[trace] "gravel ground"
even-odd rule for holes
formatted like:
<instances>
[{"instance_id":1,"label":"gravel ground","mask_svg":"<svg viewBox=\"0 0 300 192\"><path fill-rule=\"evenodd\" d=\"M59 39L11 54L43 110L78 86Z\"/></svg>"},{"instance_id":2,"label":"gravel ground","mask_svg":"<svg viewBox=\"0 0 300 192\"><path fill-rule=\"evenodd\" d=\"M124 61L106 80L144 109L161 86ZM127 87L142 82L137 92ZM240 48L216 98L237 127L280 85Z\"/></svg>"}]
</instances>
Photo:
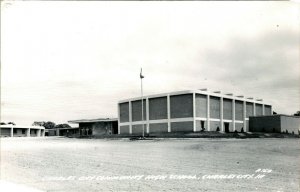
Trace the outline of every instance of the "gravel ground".
<instances>
[{"instance_id":1,"label":"gravel ground","mask_svg":"<svg viewBox=\"0 0 300 192\"><path fill-rule=\"evenodd\" d=\"M43 191L194 191L296 191L300 191L299 185L300 177L300 139L294 139L171 139L163 139L131 141L127 139L112 140L100 139L77 139L53 137L46 138L1 138L1 180L7 182L25 186Z\"/></svg>"}]
</instances>

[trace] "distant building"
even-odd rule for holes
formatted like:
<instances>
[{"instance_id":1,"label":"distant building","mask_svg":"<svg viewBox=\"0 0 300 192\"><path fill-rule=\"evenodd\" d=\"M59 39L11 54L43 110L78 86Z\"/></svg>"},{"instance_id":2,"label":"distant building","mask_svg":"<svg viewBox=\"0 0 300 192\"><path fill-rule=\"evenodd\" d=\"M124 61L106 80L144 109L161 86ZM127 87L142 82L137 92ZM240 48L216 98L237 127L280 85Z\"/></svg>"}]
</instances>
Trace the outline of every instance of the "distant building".
<instances>
[{"instance_id":1,"label":"distant building","mask_svg":"<svg viewBox=\"0 0 300 192\"><path fill-rule=\"evenodd\" d=\"M79 125L79 135L82 136L101 136L105 135L118 134L118 119L116 118L100 118L98 119L90 119L74 120L67 121L70 123L78 123Z\"/></svg>"},{"instance_id":2,"label":"distant building","mask_svg":"<svg viewBox=\"0 0 300 192\"><path fill-rule=\"evenodd\" d=\"M300 126L300 117L298 116L293 116L277 114L276 115L262 116L254 117L250 117L250 132L260 132L279 133L290 133L299 134Z\"/></svg>"},{"instance_id":3,"label":"distant building","mask_svg":"<svg viewBox=\"0 0 300 192\"><path fill-rule=\"evenodd\" d=\"M202 130L209 131L217 131L217 130L225 132L242 131L240 130L249 131L249 117L252 116L272 115L272 106L260 100L255 100L252 98L245 98L242 96L234 96L231 94L221 94L221 92L209 92L206 90L193 90L191 91L183 91L145 96L143 98L143 119L142 116L142 106L141 97L123 100L118 102L118 113L119 121L118 134L141 134L144 126L145 133L178 132L198 132Z\"/></svg>"},{"instance_id":4,"label":"distant building","mask_svg":"<svg viewBox=\"0 0 300 192\"><path fill-rule=\"evenodd\" d=\"M45 132L45 136L59 136L74 137L79 136L79 127L74 127L76 128L67 127L69 128L58 128L46 129Z\"/></svg>"},{"instance_id":5,"label":"distant building","mask_svg":"<svg viewBox=\"0 0 300 192\"><path fill-rule=\"evenodd\" d=\"M1 125L0 128L0 136L3 137L43 137L45 134L45 128L41 126L25 126L13 125L7 124L9 125Z\"/></svg>"}]
</instances>

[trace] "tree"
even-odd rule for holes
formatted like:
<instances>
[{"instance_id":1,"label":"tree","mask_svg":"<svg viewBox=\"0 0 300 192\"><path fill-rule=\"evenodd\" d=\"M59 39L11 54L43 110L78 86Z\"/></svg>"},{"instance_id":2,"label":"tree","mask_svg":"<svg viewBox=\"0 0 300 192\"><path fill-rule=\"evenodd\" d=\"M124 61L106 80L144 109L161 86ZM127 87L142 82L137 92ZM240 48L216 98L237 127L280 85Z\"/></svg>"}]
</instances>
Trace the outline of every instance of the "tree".
<instances>
[{"instance_id":1,"label":"tree","mask_svg":"<svg viewBox=\"0 0 300 192\"><path fill-rule=\"evenodd\" d=\"M300 111L298 111L293 115L296 116L300 116Z\"/></svg>"},{"instance_id":2,"label":"tree","mask_svg":"<svg viewBox=\"0 0 300 192\"><path fill-rule=\"evenodd\" d=\"M45 126L43 125L47 122L43 121L36 121L31 125L34 126Z\"/></svg>"},{"instance_id":3,"label":"tree","mask_svg":"<svg viewBox=\"0 0 300 192\"><path fill-rule=\"evenodd\" d=\"M54 127L56 128L70 128L72 127L68 124L59 124Z\"/></svg>"},{"instance_id":4,"label":"tree","mask_svg":"<svg viewBox=\"0 0 300 192\"><path fill-rule=\"evenodd\" d=\"M45 128L46 129L50 129L55 128L55 123L50 121L48 121L43 124L43 125Z\"/></svg>"}]
</instances>

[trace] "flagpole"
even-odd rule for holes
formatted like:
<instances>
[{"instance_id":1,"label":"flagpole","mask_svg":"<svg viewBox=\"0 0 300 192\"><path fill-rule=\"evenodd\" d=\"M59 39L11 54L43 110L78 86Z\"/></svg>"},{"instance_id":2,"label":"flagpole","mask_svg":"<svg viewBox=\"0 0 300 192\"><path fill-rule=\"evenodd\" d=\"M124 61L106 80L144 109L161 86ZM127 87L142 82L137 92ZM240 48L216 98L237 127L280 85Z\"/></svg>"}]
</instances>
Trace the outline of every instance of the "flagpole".
<instances>
[{"instance_id":1,"label":"flagpole","mask_svg":"<svg viewBox=\"0 0 300 192\"><path fill-rule=\"evenodd\" d=\"M143 108L143 88L142 79L144 78L141 78L141 94L142 108L142 122L143 132L142 136L144 139L144 123L143 120L144 122Z\"/></svg>"},{"instance_id":2,"label":"flagpole","mask_svg":"<svg viewBox=\"0 0 300 192\"><path fill-rule=\"evenodd\" d=\"M141 98L142 110L142 114L141 112L142 116L142 127L143 129L142 136L144 139L144 120L143 107L144 109L143 104L143 85L142 80L144 77L142 74L142 67L141 70L140 74L141 82Z\"/></svg>"}]
</instances>

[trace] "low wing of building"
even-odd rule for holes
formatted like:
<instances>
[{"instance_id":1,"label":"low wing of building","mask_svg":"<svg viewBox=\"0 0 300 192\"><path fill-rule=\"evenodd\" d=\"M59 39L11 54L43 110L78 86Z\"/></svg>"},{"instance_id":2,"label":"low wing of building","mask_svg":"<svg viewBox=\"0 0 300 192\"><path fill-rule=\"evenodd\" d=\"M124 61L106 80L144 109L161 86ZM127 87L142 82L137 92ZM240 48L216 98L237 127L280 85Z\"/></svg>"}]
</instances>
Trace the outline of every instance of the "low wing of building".
<instances>
[{"instance_id":1,"label":"low wing of building","mask_svg":"<svg viewBox=\"0 0 300 192\"><path fill-rule=\"evenodd\" d=\"M300 117L298 116L293 116L278 114L275 115L265 116L250 117L250 131L253 132L259 132L278 133L286 133L299 134L300 128Z\"/></svg>"},{"instance_id":2,"label":"low wing of building","mask_svg":"<svg viewBox=\"0 0 300 192\"><path fill-rule=\"evenodd\" d=\"M45 128L42 126L27 126L13 125L7 124L9 125L1 125L0 128L0 136L3 137L43 137L45 134Z\"/></svg>"},{"instance_id":3,"label":"low wing of building","mask_svg":"<svg viewBox=\"0 0 300 192\"><path fill-rule=\"evenodd\" d=\"M74 123L79 124L79 135L82 136L100 136L107 135L118 134L118 119L116 118L100 118L96 119L89 119L73 120L67 121L70 123Z\"/></svg>"},{"instance_id":4,"label":"low wing of building","mask_svg":"<svg viewBox=\"0 0 300 192\"><path fill-rule=\"evenodd\" d=\"M71 137L75 137L79 136L79 128L77 127L69 127L67 128L58 128L46 129L45 132L45 136L62 136Z\"/></svg>"}]
</instances>

